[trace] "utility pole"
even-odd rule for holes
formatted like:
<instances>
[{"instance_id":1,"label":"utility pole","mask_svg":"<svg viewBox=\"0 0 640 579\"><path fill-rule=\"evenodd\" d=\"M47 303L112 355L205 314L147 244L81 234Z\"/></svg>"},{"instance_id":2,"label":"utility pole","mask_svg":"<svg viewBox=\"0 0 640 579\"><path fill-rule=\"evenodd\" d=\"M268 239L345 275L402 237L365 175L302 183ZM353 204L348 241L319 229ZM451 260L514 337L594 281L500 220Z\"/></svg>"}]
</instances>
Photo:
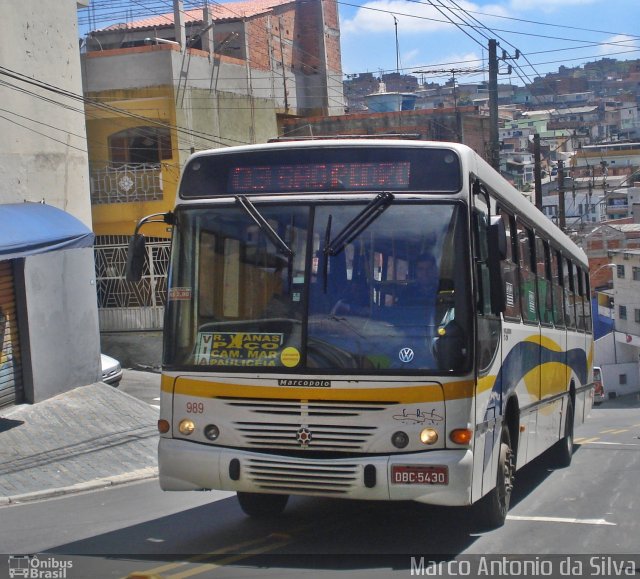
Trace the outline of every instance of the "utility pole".
<instances>
[{"instance_id":1,"label":"utility pole","mask_svg":"<svg viewBox=\"0 0 640 579\"><path fill-rule=\"evenodd\" d=\"M204 30L201 34L202 44L202 49L208 52L210 60L213 59L214 51L214 33L213 28L214 24L207 1L203 8L203 25L205 26Z\"/></svg>"},{"instance_id":2,"label":"utility pole","mask_svg":"<svg viewBox=\"0 0 640 579\"><path fill-rule=\"evenodd\" d=\"M535 206L542 211L542 194L541 171L541 159L540 140L540 136L537 132L534 136L534 175L535 197Z\"/></svg>"},{"instance_id":3,"label":"utility pole","mask_svg":"<svg viewBox=\"0 0 640 579\"><path fill-rule=\"evenodd\" d=\"M289 113L288 93L286 73L285 63L284 46L282 35L283 23L282 17L279 17L278 23L279 35L280 54L281 58L282 74L283 87L284 101L285 112Z\"/></svg>"},{"instance_id":4,"label":"utility pole","mask_svg":"<svg viewBox=\"0 0 640 579\"><path fill-rule=\"evenodd\" d=\"M558 184L558 196L559 218L559 227L564 233L566 229L566 211L565 207L564 168L564 163L562 160L558 160L557 164L558 168L557 182Z\"/></svg>"},{"instance_id":5,"label":"utility pole","mask_svg":"<svg viewBox=\"0 0 640 579\"><path fill-rule=\"evenodd\" d=\"M497 80L498 74L497 41L494 39L489 39L489 88L488 86L489 98L490 128L489 148L490 164L496 171L500 171L499 144L498 119L498 85Z\"/></svg>"},{"instance_id":6,"label":"utility pole","mask_svg":"<svg viewBox=\"0 0 640 579\"><path fill-rule=\"evenodd\" d=\"M175 40L180 43L181 50L184 51L186 48L186 38L184 14L183 0L174 0L173 4L174 16Z\"/></svg>"}]
</instances>

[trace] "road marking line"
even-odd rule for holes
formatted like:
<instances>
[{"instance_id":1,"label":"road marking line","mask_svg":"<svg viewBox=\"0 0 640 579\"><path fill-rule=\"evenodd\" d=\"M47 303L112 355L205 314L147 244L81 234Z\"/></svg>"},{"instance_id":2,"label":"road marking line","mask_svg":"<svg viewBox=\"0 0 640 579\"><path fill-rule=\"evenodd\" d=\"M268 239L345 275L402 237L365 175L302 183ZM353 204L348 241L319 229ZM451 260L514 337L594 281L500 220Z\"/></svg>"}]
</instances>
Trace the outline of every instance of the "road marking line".
<instances>
[{"instance_id":1,"label":"road marking line","mask_svg":"<svg viewBox=\"0 0 640 579\"><path fill-rule=\"evenodd\" d=\"M609 522L603 519L582 519L568 518L554 517L532 516L527 516L507 515L508 520L524 521L545 522L567 523L576 524L601 525L612 526L617 526L616 523Z\"/></svg>"},{"instance_id":2,"label":"road marking line","mask_svg":"<svg viewBox=\"0 0 640 579\"><path fill-rule=\"evenodd\" d=\"M592 443L601 439L598 437L592 437L594 438L590 438L582 439L580 440L579 444L587 444Z\"/></svg>"},{"instance_id":3,"label":"road marking line","mask_svg":"<svg viewBox=\"0 0 640 579\"><path fill-rule=\"evenodd\" d=\"M210 565L219 566L263 552L275 549L287 544L297 535L310 529L315 529L316 522L299 524L285 532L273 532L266 536L228 546L206 553L191 557L183 561L171 563L147 570L133 572L127 575L125 579L140 577L152 577L161 573L211 558L217 555L223 555L242 548L271 540L277 540L281 542L268 544L265 548L231 556L215 564ZM342 516L326 518L323 529L342 524ZM187 575L178 574L170 576L174 579L191 576L196 573L191 573ZM205 572L208 568L198 572Z\"/></svg>"},{"instance_id":4,"label":"road marking line","mask_svg":"<svg viewBox=\"0 0 640 579\"><path fill-rule=\"evenodd\" d=\"M153 408L160 410L160 406L159 405L149 404L149 406L151 406Z\"/></svg>"},{"instance_id":5,"label":"road marking line","mask_svg":"<svg viewBox=\"0 0 640 579\"><path fill-rule=\"evenodd\" d=\"M621 429L612 431L611 433L614 434L619 434L623 433L628 432L628 429L624 428L626 429Z\"/></svg>"},{"instance_id":6,"label":"road marking line","mask_svg":"<svg viewBox=\"0 0 640 579\"><path fill-rule=\"evenodd\" d=\"M268 540L271 536L267 536L252 540L238 543L221 548L207 553L201 554L191 557L184 561L176 562L163 565L149 570L134 572L127 576L136 575L151 575L158 574L175 569L182 566L204 560L217 555L223 555L236 550Z\"/></svg>"},{"instance_id":7,"label":"road marking line","mask_svg":"<svg viewBox=\"0 0 640 579\"><path fill-rule=\"evenodd\" d=\"M611 433L615 431L617 429L613 428L612 428L605 430L601 431L601 434Z\"/></svg>"},{"instance_id":8,"label":"road marking line","mask_svg":"<svg viewBox=\"0 0 640 579\"><path fill-rule=\"evenodd\" d=\"M208 563L183 572L167 576L166 579L183 579L222 567L228 564L236 562L265 552L272 551L286 545L290 541L281 541L283 542L267 545L261 548L251 550L241 554L231 556L223 559L216 563Z\"/></svg>"},{"instance_id":9,"label":"road marking line","mask_svg":"<svg viewBox=\"0 0 640 579\"><path fill-rule=\"evenodd\" d=\"M600 441L596 442L587 443L590 444L608 445L619 446L633 446L635 447L640 446L640 443L629 443L611 442ZM581 443L584 444L586 443Z\"/></svg>"}]
</instances>

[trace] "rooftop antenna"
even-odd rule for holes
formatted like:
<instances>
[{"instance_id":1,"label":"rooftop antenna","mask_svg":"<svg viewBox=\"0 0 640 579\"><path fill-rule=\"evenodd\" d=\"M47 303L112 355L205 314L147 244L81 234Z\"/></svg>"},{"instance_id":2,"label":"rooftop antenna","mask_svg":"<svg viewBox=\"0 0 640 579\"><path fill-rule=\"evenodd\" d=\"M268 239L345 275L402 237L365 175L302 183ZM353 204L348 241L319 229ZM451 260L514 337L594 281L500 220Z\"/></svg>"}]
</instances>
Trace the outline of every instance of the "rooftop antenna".
<instances>
[{"instance_id":1,"label":"rooftop antenna","mask_svg":"<svg viewBox=\"0 0 640 579\"><path fill-rule=\"evenodd\" d=\"M398 21L396 17L392 13L392 16L394 20L395 31L396 53L396 70L399 76L400 65L399 52L398 29Z\"/></svg>"}]
</instances>

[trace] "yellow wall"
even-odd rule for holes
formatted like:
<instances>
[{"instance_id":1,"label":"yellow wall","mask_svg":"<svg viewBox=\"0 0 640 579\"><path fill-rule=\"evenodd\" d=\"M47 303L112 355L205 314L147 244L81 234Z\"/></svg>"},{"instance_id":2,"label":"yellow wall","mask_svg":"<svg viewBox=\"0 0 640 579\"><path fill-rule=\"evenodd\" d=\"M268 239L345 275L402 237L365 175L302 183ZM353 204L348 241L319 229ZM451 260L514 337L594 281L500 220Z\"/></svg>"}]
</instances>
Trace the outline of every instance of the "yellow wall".
<instances>
[{"instance_id":1,"label":"yellow wall","mask_svg":"<svg viewBox=\"0 0 640 579\"><path fill-rule=\"evenodd\" d=\"M128 115L131 113L175 127L175 115L174 94L171 86L124 90L110 90L86 95L88 99L96 100L119 110L107 110L90 104L86 105L86 118L89 158L90 166L94 167L109 161L108 140L109 136L129 128L147 125L153 126L151 122ZM179 164L178 145L179 140L176 131L171 130L172 158L162 161L163 200L92 205L92 213L94 232L98 235L131 235L138 220L145 215L172 210L174 204L180 170ZM151 224L144 227L144 234L151 237L169 237L166 224Z\"/></svg>"}]
</instances>

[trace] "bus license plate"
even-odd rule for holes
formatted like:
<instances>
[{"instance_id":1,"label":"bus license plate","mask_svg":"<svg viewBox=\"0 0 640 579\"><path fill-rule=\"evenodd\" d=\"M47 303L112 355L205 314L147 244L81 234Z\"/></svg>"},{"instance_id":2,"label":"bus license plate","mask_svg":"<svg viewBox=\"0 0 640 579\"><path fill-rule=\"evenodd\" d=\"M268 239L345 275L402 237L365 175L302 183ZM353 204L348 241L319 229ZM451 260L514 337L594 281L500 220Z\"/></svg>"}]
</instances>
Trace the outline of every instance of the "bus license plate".
<instances>
[{"instance_id":1,"label":"bus license plate","mask_svg":"<svg viewBox=\"0 0 640 579\"><path fill-rule=\"evenodd\" d=\"M444 466L421 466L393 465L391 480L393 484L411 484L448 485L448 467Z\"/></svg>"}]
</instances>

